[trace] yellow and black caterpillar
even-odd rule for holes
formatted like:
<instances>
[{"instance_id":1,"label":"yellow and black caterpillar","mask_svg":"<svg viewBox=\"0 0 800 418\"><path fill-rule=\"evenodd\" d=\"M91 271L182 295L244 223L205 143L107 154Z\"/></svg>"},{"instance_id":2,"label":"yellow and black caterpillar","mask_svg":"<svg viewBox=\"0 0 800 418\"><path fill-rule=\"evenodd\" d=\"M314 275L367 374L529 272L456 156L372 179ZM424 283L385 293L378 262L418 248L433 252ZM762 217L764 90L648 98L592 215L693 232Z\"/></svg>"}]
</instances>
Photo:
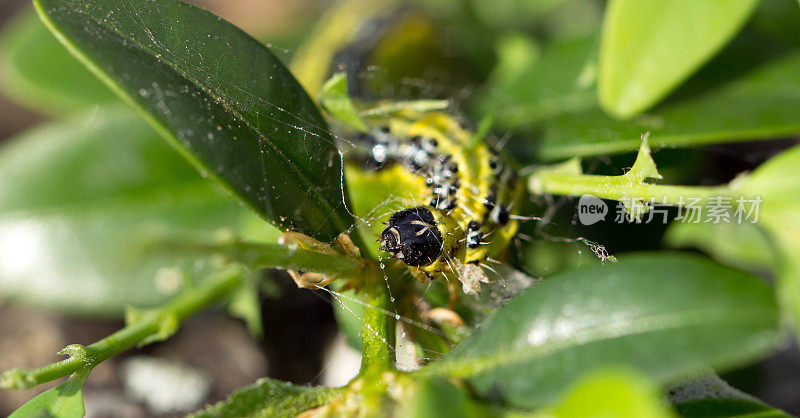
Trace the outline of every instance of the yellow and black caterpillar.
<instances>
[{"instance_id":1,"label":"yellow and black caterpillar","mask_svg":"<svg viewBox=\"0 0 800 418\"><path fill-rule=\"evenodd\" d=\"M463 128L453 118L442 112L418 112L406 111L370 123L370 131L361 137L368 154L367 165L378 171L393 170L397 190L407 207L391 214L380 237L381 249L408 265L415 276L421 278L445 277L449 271L460 279L464 293L476 293L480 288L480 283L489 281L479 263L506 248L518 229L518 221L514 219L518 200L522 192L515 170L485 140L474 141L471 133Z\"/></svg>"},{"instance_id":2,"label":"yellow and black caterpillar","mask_svg":"<svg viewBox=\"0 0 800 418\"><path fill-rule=\"evenodd\" d=\"M473 140L473 133L462 127L452 116L437 110L423 110L408 102L382 102L383 111L369 109L342 115L328 109L328 113L342 124L362 133L357 145L364 152L359 154L367 169L348 163L346 176L350 190L361 190L360 195L353 196L357 214L371 213L376 207L381 208L386 196L399 197L400 207L393 206L385 221L385 229L369 231L379 235L380 246L386 253L408 265L412 274L420 279L458 277L466 294L477 293L481 282L488 281L481 265L486 259L506 249L518 228L516 214L523 189L512 166L484 140ZM430 43L435 43L434 25L396 3L365 0L349 0L342 3L327 16L324 23L297 55L292 65L293 72L308 90L316 95L330 83L324 81L331 71L346 70L352 77L367 62L385 62L375 57L385 57L397 52L394 47L382 53L380 45L393 45L380 39L398 35L405 41L411 39L408 49L430 55ZM351 79L345 92L360 96L357 76Z\"/></svg>"}]
</instances>

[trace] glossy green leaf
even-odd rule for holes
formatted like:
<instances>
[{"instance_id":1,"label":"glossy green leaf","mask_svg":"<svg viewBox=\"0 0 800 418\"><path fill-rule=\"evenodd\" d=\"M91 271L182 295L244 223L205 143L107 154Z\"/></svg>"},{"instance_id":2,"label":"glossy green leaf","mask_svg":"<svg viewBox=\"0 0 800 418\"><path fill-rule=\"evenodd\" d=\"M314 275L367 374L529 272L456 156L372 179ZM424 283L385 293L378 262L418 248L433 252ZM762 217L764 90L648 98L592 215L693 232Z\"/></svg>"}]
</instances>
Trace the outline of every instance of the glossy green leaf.
<instances>
[{"instance_id":1,"label":"glossy green leaf","mask_svg":"<svg viewBox=\"0 0 800 418\"><path fill-rule=\"evenodd\" d=\"M264 417L293 417L306 410L322 405L335 399L338 394L338 390L329 388L302 386L295 385L285 382L264 378L251 385L238 389L227 399L190 415L191 418Z\"/></svg>"},{"instance_id":2,"label":"glossy green leaf","mask_svg":"<svg viewBox=\"0 0 800 418\"><path fill-rule=\"evenodd\" d=\"M0 36L0 88L15 100L35 109L47 112L72 111L76 108L106 102L117 97L105 86L84 66L64 49L42 23L34 13L31 11L22 13L6 26Z\"/></svg>"},{"instance_id":3,"label":"glossy green leaf","mask_svg":"<svg viewBox=\"0 0 800 418\"><path fill-rule=\"evenodd\" d=\"M609 370L592 372L578 380L557 405L543 415L559 418L577 418L591 416L597 417L618 418L635 417L666 418L675 416L663 403L655 385L647 379L633 372L613 369Z\"/></svg>"},{"instance_id":4,"label":"glossy green leaf","mask_svg":"<svg viewBox=\"0 0 800 418\"><path fill-rule=\"evenodd\" d=\"M37 396L26 403L14 412L9 418L37 418L41 417L54 418L69 418L82 417L85 412L83 402L82 386L88 374L76 373L70 377L62 384L46 391Z\"/></svg>"},{"instance_id":5,"label":"glossy green leaf","mask_svg":"<svg viewBox=\"0 0 800 418\"><path fill-rule=\"evenodd\" d=\"M791 416L784 412L764 404L749 400L741 399L702 399L680 403L675 405L675 409L680 416L687 418L731 418L735 417L744 418L787 418Z\"/></svg>"},{"instance_id":6,"label":"glossy green leaf","mask_svg":"<svg viewBox=\"0 0 800 418\"><path fill-rule=\"evenodd\" d=\"M527 290L496 311L473 335L441 359L418 372L423 375L449 375L468 379L478 393L485 397L520 407L536 407L553 403L572 382L587 369L620 365L642 370L658 383L665 384L702 371L709 366L723 368L744 364L776 347L784 339L779 327L777 307L770 287L755 276L721 266L698 256L675 254L638 254L620 258L619 263L610 263L554 276Z\"/></svg>"},{"instance_id":7,"label":"glossy green leaf","mask_svg":"<svg viewBox=\"0 0 800 418\"><path fill-rule=\"evenodd\" d=\"M599 100L602 107L611 114L620 117L629 117L644 111L663 98L726 44L738 31L757 5L759 0L700 1L690 0L656 1L624 0L613 0L607 5L600 48Z\"/></svg>"},{"instance_id":8,"label":"glossy green leaf","mask_svg":"<svg viewBox=\"0 0 800 418\"><path fill-rule=\"evenodd\" d=\"M36 0L40 16L61 41L117 93L143 113L159 131L203 172L208 172L256 212L281 228L296 230L323 240L330 240L354 223L343 202L347 192L341 180L341 160L336 145L315 105L284 66L267 48L232 25L201 9L175 0L120 2L112 0Z\"/></svg>"},{"instance_id":9,"label":"glossy green leaf","mask_svg":"<svg viewBox=\"0 0 800 418\"><path fill-rule=\"evenodd\" d=\"M47 307L85 313L121 314L124 305L146 306L156 304L182 288L189 280L198 279L217 267L206 251L189 251L192 242L209 242L217 233L228 237L238 232L241 224L255 217L260 223L260 229L276 231L238 204L215 184L203 179L140 118L121 106L100 111L95 110L67 121L47 124L10 141L0 148L0 297L5 300L14 299Z\"/></svg>"},{"instance_id":10,"label":"glossy green leaf","mask_svg":"<svg viewBox=\"0 0 800 418\"><path fill-rule=\"evenodd\" d=\"M736 224L732 223L712 223L704 222L696 223L676 222L670 225L664 237L665 243L672 247L694 247L702 250L720 262L728 265L751 270L768 270L774 267L776 262L774 253L767 236L756 225L749 223Z\"/></svg>"}]
</instances>

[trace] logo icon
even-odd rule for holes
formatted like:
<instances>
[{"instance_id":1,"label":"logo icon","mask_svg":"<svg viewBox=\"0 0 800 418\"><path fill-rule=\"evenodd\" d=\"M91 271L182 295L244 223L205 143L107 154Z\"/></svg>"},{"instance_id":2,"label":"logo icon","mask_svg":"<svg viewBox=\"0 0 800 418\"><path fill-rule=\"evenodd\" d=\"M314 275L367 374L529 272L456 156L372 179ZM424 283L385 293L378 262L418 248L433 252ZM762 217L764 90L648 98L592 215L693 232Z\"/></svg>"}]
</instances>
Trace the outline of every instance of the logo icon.
<instances>
[{"instance_id":1,"label":"logo icon","mask_svg":"<svg viewBox=\"0 0 800 418\"><path fill-rule=\"evenodd\" d=\"M604 219L608 212L608 208L607 204L597 197L590 195L582 195L579 200L578 205L578 217L581 224L586 225L592 225Z\"/></svg>"}]
</instances>

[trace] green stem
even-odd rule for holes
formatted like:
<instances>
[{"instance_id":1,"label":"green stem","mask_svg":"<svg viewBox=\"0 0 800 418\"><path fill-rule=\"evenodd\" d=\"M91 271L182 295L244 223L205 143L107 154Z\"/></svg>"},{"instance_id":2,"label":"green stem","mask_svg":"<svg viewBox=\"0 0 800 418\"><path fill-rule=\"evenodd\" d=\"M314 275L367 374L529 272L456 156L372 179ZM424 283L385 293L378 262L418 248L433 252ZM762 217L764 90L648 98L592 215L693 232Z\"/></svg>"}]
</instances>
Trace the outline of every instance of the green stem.
<instances>
[{"instance_id":1,"label":"green stem","mask_svg":"<svg viewBox=\"0 0 800 418\"><path fill-rule=\"evenodd\" d=\"M89 346L70 345L60 353L70 355L68 359L35 369L10 369L0 377L0 389L21 389L28 388L78 372L87 373L99 363L135 345L160 332L165 320L179 323L210 304L225 297L241 286L243 282L242 275L244 270L238 262L253 268L282 268L316 272L343 277L358 277L362 268L358 262L345 256L325 255L291 246L272 244L253 244L237 242L217 245L194 244L190 245L195 250L199 248L220 251L238 264L207 280L201 285L186 292L167 304L148 312L141 320L136 321L117 332ZM371 326L387 339L386 324L376 323Z\"/></svg>"},{"instance_id":2,"label":"green stem","mask_svg":"<svg viewBox=\"0 0 800 418\"><path fill-rule=\"evenodd\" d=\"M393 309L390 302L387 288L379 272L368 271L370 274L365 276L365 282L362 291L367 303L374 308L365 310L362 328L362 356L361 375L374 375L393 368L394 362L395 330L395 319L384 313Z\"/></svg>"},{"instance_id":3,"label":"green stem","mask_svg":"<svg viewBox=\"0 0 800 418\"><path fill-rule=\"evenodd\" d=\"M266 268L277 268L298 270L321 273L326 275L342 277L359 277L362 272L362 266L354 259L339 255L328 255L301 249L297 246L272 244L258 244L238 242L213 247L219 250L230 259L255 269Z\"/></svg>"},{"instance_id":4,"label":"green stem","mask_svg":"<svg viewBox=\"0 0 800 418\"><path fill-rule=\"evenodd\" d=\"M158 332L161 322L169 316L182 321L212 303L230 294L242 284L243 268L234 266L205 281L202 285L187 291L169 303L157 309L143 320L127 326L111 335L86 347L78 345L70 345L58 354L69 354L68 359L35 369L10 369L0 377L0 387L7 389L25 389L78 372L88 372L101 362L135 345L150 336Z\"/></svg>"},{"instance_id":5,"label":"green stem","mask_svg":"<svg viewBox=\"0 0 800 418\"><path fill-rule=\"evenodd\" d=\"M709 206L711 198L729 196L736 188L736 183L732 182L728 185L708 187L700 186L683 186L654 184L651 180L661 178L651 154L645 134L634 164L625 175L613 176L604 176L583 174L579 160L574 159L558 165L540 168L530 175L528 182L529 190L534 194L548 194L573 196L590 195L600 198L619 201L624 203L630 214L637 217L646 211L645 203L679 206L688 205Z\"/></svg>"},{"instance_id":6,"label":"green stem","mask_svg":"<svg viewBox=\"0 0 800 418\"><path fill-rule=\"evenodd\" d=\"M637 181L633 181L625 176L606 176L551 172L532 175L529 182L531 191L536 194L546 194L576 196L587 194L600 198L623 202L632 200L652 201L658 204L675 205L686 204L688 199L699 199L697 205L705 205L710 197L729 195L730 190L727 185L710 187L702 186L683 186L654 184Z\"/></svg>"},{"instance_id":7,"label":"green stem","mask_svg":"<svg viewBox=\"0 0 800 418\"><path fill-rule=\"evenodd\" d=\"M360 374L363 384L360 390L364 400L364 407L368 415L381 415L381 409L386 395L387 383L383 378L383 372L394 369L395 353L395 319L385 313L392 309L387 288L380 271L375 268L365 271L364 284L361 291L366 303L371 307L365 310L363 319L362 332L362 361Z\"/></svg>"}]
</instances>

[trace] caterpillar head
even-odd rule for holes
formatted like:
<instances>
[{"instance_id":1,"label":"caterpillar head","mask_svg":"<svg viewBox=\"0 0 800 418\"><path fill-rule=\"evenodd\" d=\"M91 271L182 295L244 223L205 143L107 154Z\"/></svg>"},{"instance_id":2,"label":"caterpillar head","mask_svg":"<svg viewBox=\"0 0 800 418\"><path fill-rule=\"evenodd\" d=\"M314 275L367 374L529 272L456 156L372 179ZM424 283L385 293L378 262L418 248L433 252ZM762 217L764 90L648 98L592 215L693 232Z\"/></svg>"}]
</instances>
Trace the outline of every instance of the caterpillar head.
<instances>
[{"instance_id":1,"label":"caterpillar head","mask_svg":"<svg viewBox=\"0 0 800 418\"><path fill-rule=\"evenodd\" d=\"M391 256L400 259L408 265L417 267L430 264L440 256L443 250L443 238L436 225L436 221L430 210L424 207L416 207L395 212L390 218L380 238L381 249L388 252Z\"/></svg>"}]
</instances>

